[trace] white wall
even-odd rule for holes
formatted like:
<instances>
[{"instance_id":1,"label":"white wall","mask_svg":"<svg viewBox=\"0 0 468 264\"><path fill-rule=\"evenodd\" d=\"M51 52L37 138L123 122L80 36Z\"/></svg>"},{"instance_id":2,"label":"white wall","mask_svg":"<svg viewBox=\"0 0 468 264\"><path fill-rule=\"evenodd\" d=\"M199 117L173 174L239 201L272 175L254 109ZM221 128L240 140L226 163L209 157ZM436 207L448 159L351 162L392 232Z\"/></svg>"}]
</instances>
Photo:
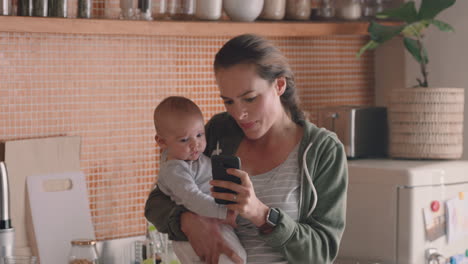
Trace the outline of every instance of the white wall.
<instances>
[{"instance_id":1,"label":"white wall","mask_svg":"<svg viewBox=\"0 0 468 264\"><path fill-rule=\"evenodd\" d=\"M468 0L457 0L454 6L442 12L437 18L452 25L455 29L455 33L450 33L442 32L432 27L426 34L424 42L428 51L429 59L428 72L429 70L429 85L435 87L447 87L468 88ZM377 105L386 105L386 95L392 87L400 87L403 85L407 87L417 84L416 78L420 76L419 71L419 66L409 54L405 51L401 41L393 40L391 42L379 48L376 53L376 85ZM468 109L466 105L468 102L468 91L465 90L465 109L464 132L464 148L463 159L468 159ZM421 0L416 0L418 7Z\"/></svg>"}]
</instances>

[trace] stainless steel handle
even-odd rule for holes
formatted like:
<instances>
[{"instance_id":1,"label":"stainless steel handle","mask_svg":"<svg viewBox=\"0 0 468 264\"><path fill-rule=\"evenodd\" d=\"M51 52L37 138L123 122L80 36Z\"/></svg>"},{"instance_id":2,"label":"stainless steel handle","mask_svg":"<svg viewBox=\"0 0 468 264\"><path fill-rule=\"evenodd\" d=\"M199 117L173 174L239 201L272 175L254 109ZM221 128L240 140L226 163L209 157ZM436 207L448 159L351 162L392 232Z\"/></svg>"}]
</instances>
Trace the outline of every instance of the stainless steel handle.
<instances>
[{"instance_id":1,"label":"stainless steel handle","mask_svg":"<svg viewBox=\"0 0 468 264\"><path fill-rule=\"evenodd\" d=\"M427 264L441 264L445 263L445 258L439 253L438 253L437 249L433 248L431 248L426 250L426 258ZM439 261L442 260L442 262Z\"/></svg>"},{"instance_id":2,"label":"stainless steel handle","mask_svg":"<svg viewBox=\"0 0 468 264\"><path fill-rule=\"evenodd\" d=\"M9 188L8 175L6 166L4 162L0 162L0 188L1 194L0 199L0 224L5 226L1 228L6 229L11 228L10 218L10 211Z\"/></svg>"}]
</instances>

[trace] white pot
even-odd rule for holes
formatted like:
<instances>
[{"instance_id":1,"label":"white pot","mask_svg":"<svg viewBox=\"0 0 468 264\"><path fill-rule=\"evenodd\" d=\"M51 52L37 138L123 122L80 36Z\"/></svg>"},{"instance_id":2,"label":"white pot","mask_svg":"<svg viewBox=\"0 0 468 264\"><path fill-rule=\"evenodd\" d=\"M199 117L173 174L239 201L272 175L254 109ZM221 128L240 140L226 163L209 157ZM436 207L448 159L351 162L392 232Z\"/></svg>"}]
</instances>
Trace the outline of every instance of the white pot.
<instances>
[{"instance_id":1,"label":"white pot","mask_svg":"<svg viewBox=\"0 0 468 264\"><path fill-rule=\"evenodd\" d=\"M197 0L196 12L195 14L198 19L207 20L217 20L221 17L222 13L222 0Z\"/></svg>"},{"instance_id":2,"label":"white pot","mask_svg":"<svg viewBox=\"0 0 468 264\"><path fill-rule=\"evenodd\" d=\"M255 20L260 14L263 8L264 0L224 0L223 5L225 11L228 16L234 21L251 22Z\"/></svg>"}]
</instances>

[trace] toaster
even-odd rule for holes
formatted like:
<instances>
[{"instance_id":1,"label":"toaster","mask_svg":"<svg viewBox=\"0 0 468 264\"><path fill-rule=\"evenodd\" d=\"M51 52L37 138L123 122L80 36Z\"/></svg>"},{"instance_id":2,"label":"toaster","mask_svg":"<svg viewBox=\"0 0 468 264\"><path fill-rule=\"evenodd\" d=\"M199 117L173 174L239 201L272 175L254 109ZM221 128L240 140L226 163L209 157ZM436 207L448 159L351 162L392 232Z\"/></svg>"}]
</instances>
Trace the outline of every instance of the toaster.
<instances>
[{"instance_id":1,"label":"toaster","mask_svg":"<svg viewBox=\"0 0 468 264\"><path fill-rule=\"evenodd\" d=\"M344 145L346 154L348 158L386 157L387 153L387 147L388 141L387 136L388 132L387 125L387 112L385 107L357 106L334 106L320 109L318 113L318 126L323 127L336 133L338 137Z\"/></svg>"}]
</instances>

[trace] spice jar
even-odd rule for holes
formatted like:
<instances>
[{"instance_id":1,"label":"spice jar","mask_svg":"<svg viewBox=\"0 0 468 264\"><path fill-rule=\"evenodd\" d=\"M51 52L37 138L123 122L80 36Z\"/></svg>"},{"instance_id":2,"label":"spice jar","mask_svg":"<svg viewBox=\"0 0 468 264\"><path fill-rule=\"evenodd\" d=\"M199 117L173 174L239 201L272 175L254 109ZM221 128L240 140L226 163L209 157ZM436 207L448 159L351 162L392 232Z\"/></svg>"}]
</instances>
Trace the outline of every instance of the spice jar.
<instances>
[{"instance_id":1,"label":"spice jar","mask_svg":"<svg viewBox=\"0 0 468 264\"><path fill-rule=\"evenodd\" d=\"M311 1L309 0L287 0L286 7L286 17L287 19L298 20L307 20L310 18L311 12Z\"/></svg>"},{"instance_id":2,"label":"spice jar","mask_svg":"<svg viewBox=\"0 0 468 264\"><path fill-rule=\"evenodd\" d=\"M99 255L96 248L96 241L87 239L80 239L71 241L71 246L69 258L69 264L99 264Z\"/></svg>"},{"instance_id":3,"label":"spice jar","mask_svg":"<svg viewBox=\"0 0 468 264\"><path fill-rule=\"evenodd\" d=\"M361 5L360 0L336 0L336 16L339 18L346 20L355 20L360 18L361 16Z\"/></svg>"},{"instance_id":4,"label":"spice jar","mask_svg":"<svg viewBox=\"0 0 468 264\"><path fill-rule=\"evenodd\" d=\"M383 0L362 0L363 5L362 8L363 10L362 15L367 18L371 18L371 19L375 17L375 15L383 11L384 9Z\"/></svg>"},{"instance_id":5,"label":"spice jar","mask_svg":"<svg viewBox=\"0 0 468 264\"><path fill-rule=\"evenodd\" d=\"M319 7L317 11L317 16L321 19L333 19L335 16L335 0L321 0L319 4Z\"/></svg>"},{"instance_id":6,"label":"spice jar","mask_svg":"<svg viewBox=\"0 0 468 264\"><path fill-rule=\"evenodd\" d=\"M167 7L167 12L170 18L172 19L189 20L193 18L195 14L195 10L196 6L195 0L168 0Z\"/></svg>"}]
</instances>

